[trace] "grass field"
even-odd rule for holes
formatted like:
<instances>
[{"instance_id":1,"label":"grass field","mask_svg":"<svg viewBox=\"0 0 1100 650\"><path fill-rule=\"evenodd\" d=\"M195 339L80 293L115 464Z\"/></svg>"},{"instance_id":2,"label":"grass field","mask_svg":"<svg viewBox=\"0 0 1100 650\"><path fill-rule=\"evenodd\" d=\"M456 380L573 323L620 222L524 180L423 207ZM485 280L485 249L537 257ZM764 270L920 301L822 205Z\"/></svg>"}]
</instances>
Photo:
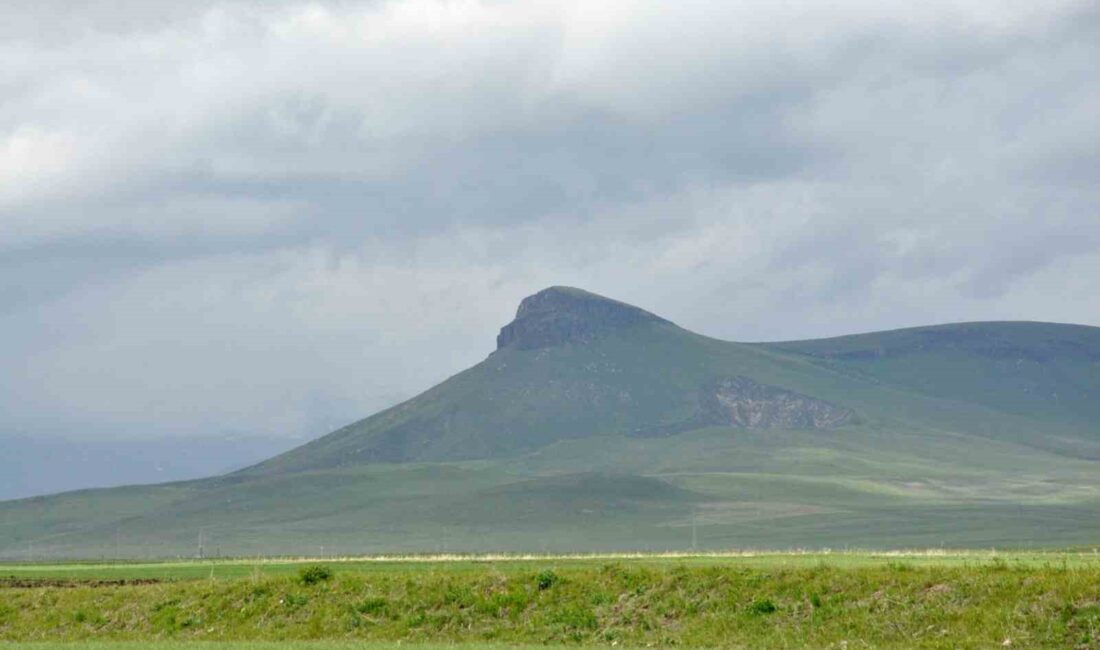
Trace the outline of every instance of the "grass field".
<instances>
[{"instance_id":1,"label":"grass field","mask_svg":"<svg viewBox=\"0 0 1100 650\"><path fill-rule=\"evenodd\" d=\"M305 580L303 571L318 564L316 560L241 561L104 564L6 565L0 568L0 585L0 648L182 648L295 650L351 647L388 648L399 642L431 649L431 644L518 645L834 648L849 647L928 648L1021 648L1100 648L1100 556L1094 551L1027 553L960 552L743 554L684 556L527 557L324 559L330 575Z\"/></svg>"},{"instance_id":2,"label":"grass field","mask_svg":"<svg viewBox=\"0 0 1100 650\"><path fill-rule=\"evenodd\" d=\"M409 645L396 642L313 641L257 642L253 641L237 642L183 642L163 641L155 643L156 650L387 650L409 649ZM149 642L54 642L10 643L0 642L0 650L143 650L150 647ZM463 645L463 650L522 650L540 648L545 646L525 646L471 643ZM454 650L454 644L417 644L417 650Z\"/></svg>"}]
</instances>

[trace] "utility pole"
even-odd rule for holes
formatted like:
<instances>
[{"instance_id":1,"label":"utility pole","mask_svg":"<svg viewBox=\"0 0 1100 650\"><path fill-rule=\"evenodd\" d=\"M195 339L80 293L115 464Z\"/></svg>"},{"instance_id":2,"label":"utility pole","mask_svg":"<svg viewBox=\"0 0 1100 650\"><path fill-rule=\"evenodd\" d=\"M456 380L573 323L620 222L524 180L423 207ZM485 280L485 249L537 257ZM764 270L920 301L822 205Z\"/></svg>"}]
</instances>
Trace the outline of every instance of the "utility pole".
<instances>
[{"instance_id":1,"label":"utility pole","mask_svg":"<svg viewBox=\"0 0 1100 650\"><path fill-rule=\"evenodd\" d=\"M204 556L204 528L200 527L199 531L198 542L198 558L203 560Z\"/></svg>"}]
</instances>

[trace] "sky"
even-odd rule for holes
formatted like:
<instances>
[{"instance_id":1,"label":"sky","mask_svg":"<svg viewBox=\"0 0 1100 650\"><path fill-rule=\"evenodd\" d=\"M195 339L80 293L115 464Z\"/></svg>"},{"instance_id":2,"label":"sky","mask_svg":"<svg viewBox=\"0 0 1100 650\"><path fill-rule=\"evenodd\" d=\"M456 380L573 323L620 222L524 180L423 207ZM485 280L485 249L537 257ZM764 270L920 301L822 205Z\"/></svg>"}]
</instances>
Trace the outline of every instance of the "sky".
<instances>
[{"instance_id":1,"label":"sky","mask_svg":"<svg viewBox=\"0 0 1100 650\"><path fill-rule=\"evenodd\" d=\"M0 7L0 362L0 433L68 437L315 436L401 400L486 357L521 298L549 285L573 285L638 305L705 335L747 341L805 338L952 321L1021 319L1100 324L1100 3L1054 0L751 2L694 0L301 2L136 0L9 0Z\"/></svg>"}]
</instances>

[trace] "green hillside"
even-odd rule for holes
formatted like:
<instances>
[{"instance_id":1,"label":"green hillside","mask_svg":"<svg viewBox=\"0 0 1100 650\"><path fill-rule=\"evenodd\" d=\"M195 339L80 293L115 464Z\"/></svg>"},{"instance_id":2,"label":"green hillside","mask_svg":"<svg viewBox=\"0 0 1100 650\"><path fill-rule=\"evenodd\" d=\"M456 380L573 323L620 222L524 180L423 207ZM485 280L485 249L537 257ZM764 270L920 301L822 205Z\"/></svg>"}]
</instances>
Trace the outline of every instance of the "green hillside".
<instances>
[{"instance_id":1,"label":"green hillside","mask_svg":"<svg viewBox=\"0 0 1100 650\"><path fill-rule=\"evenodd\" d=\"M1061 439L1060 444L1076 443L1069 451L1100 459L1100 336L1100 328L1075 325L1027 322L993 322L941 325L816 340L768 344L771 349L804 354L822 367L943 399L977 404L1005 413L1041 420L1049 428L1070 432L1072 441Z\"/></svg>"},{"instance_id":2,"label":"green hillside","mask_svg":"<svg viewBox=\"0 0 1100 650\"><path fill-rule=\"evenodd\" d=\"M526 299L487 359L417 397L250 468L227 476L169 485L86 491L0 504L0 557L194 554L201 534L204 553L245 554L412 551L676 549L688 547L784 547L1011 546L1089 544L1100 538L1100 399L1100 328L1040 323L967 323L810 341L763 344L730 343L697 335L644 310L578 290L555 286Z\"/></svg>"},{"instance_id":3,"label":"green hillside","mask_svg":"<svg viewBox=\"0 0 1100 650\"><path fill-rule=\"evenodd\" d=\"M1005 323L950 325L815 341L758 345L732 343L699 336L631 306L633 323L608 328L595 337L577 333L568 319L559 338L546 339L546 331L563 325L561 313L573 310L572 300L618 304L572 289L554 289L536 295L556 297L560 304L535 315L527 314L502 330L511 333L524 323L536 332L533 343L521 338L501 347L481 363L409 401L354 424L253 468L250 473L324 468L374 462L442 461L502 457L530 451L559 440L612 434L645 437L675 434L725 422L700 416L709 384L720 378L740 377L827 401L853 412L847 424L891 425L898 419L961 432L1016 440L1034 446L1061 447L1069 438L1083 451L1100 442L1100 399L1091 399L1100 389L1100 328L1051 324Z\"/></svg>"}]
</instances>

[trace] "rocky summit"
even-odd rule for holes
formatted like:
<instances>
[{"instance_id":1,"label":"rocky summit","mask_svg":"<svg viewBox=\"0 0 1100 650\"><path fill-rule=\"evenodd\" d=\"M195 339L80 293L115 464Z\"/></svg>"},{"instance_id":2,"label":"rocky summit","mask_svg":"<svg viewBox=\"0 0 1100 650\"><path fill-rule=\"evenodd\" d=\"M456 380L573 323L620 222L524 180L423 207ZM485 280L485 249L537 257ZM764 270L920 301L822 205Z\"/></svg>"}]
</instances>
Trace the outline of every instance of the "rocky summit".
<instances>
[{"instance_id":1,"label":"rocky summit","mask_svg":"<svg viewBox=\"0 0 1100 650\"><path fill-rule=\"evenodd\" d=\"M548 288L526 298L520 303L515 319L502 328L497 338L497 350L509 347L525 350L553 347L567 343L584 343L589 342L609 332L648 322L668 322L658 316L639 308L575 288L556 286Z\"/></svg>"}]
</instances>

